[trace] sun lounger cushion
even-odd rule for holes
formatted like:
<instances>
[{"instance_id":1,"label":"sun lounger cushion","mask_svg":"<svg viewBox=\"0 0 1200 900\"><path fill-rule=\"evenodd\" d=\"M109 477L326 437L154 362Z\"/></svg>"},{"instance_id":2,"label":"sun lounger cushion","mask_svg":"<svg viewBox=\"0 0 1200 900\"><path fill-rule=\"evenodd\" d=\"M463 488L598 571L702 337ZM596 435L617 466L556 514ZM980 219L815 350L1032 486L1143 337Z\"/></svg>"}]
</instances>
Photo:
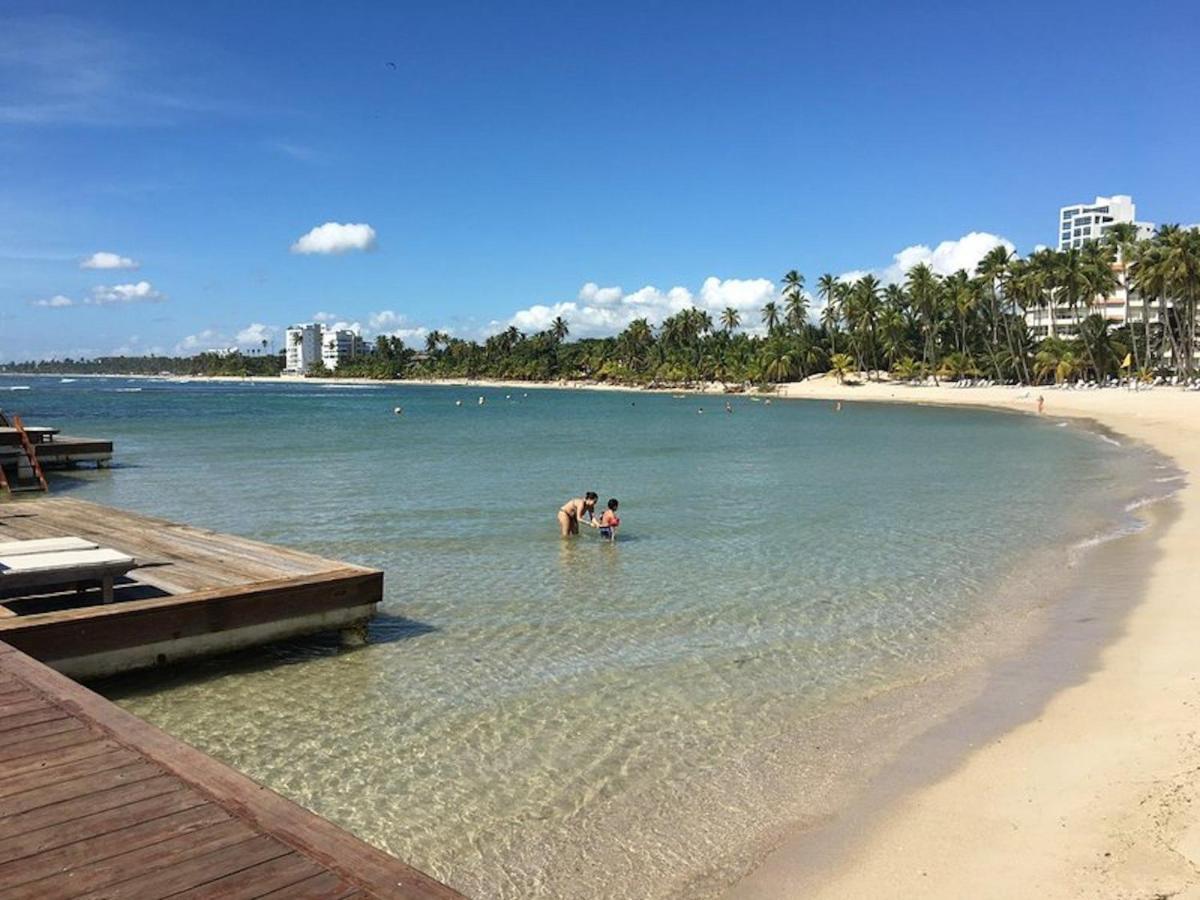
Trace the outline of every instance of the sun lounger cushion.
<instances>
[{"instance_id":1,"label":"sun lounger cushion","mask_svg":"<svg viewBox=\"0 0 1200 900\"><path fill-rule=\"evenodd\" d=\"M97 548L0 557L0 591L7 595L12 591L37 591L92 582L100 582L104 603L112 602L115 579L137 566L136 559L112 549Z\"/></svg>"},{"instance_id":2,"label":"sun lounger cushion","mask_svg":"<svg viewBox=\"0 0 1200 900\"><path fill-rule=\"evenodd\" d=\"M18 541L0 542L0 558L11 556L78 550L93 550L98 548L98 544L76 537L61 537Z\"/></svg>"}]
</instances>

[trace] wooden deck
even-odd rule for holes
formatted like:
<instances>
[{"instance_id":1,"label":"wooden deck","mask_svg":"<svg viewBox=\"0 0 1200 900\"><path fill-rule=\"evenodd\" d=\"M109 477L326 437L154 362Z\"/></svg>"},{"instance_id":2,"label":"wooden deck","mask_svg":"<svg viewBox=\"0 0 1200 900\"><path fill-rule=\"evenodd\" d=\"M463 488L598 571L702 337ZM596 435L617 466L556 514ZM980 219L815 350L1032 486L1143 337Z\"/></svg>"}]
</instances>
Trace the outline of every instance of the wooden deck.
<instances>
[{"instance_id":1,"label":"wooden deck","mask_svg":"<svg viewBox=\"0 0 1200 900\"><path fill-rule=\"evenodd\" d=\"M141 566L116 586L114 603L101 605L98 590L80 597L75 591L17 598L0 596L0 639L74 677L92 677L319 631L344 629L364 623L382 597L383 572L268 544L67 498L38 499L0 504L0 541L77 536L133 556Z\"/></svg>"},{"instance_id":2,"label":"wooden deck","mask_svg":"<svg viewBox=\"0 0 1200 900\"><path fill-rule=\"evenodd\" d=\"M90 463L99 466L107 465L113 457L113 441L104 439L55 434L50 440L35 441L33 445L39 462L44 469L68 468L81 463ZM8 426L0 426L0 463L15 469L22 458L19 436L16 429Z\"/></svg>"},{"instance_id":3,"label":"wooden deck","mask_svg":"<svg viewBox=\"0 0 1200 900\"><path fill-rule=\"evenodd\" d=\"M7 900L68 898L324 898L455 898L456 892L166 734L6 644L0 642L0 896Z\"/></svg>"}]
</instances>

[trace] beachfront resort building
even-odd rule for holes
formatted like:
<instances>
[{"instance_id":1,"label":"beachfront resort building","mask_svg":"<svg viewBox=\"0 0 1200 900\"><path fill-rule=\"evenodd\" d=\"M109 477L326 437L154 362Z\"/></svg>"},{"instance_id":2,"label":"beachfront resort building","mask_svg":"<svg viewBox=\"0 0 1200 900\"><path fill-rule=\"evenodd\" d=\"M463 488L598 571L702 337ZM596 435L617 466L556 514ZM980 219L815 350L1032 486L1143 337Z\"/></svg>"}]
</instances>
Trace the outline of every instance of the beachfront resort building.
<instances>
[{"instance_id":1,"label":"beachfront resort building","mask_svg":"<svg viewBox=\"0 0 1200 900\"><path fill-rule=\"evenodd\" d=\"M320 325L315 323L304 323L287 328L285 342L286 353L285 360L285 371L291 374L304 374L321 360L321 346L322 330Z\"/></svg>"},{"instance_id":2,"label":"beachfront resort building","mask_svg":"<svg viewBox=\"0 0 1200 900\"><path fill-rule=\"evenodd\" d=\"M318 362L333 372L342 363L363 355L368 352L368 347L360 335L350 329L328 329L317 323L303 323L289 327L286 331L286 345L285 372L289 374L307 375Z\"/></svg>"},{"instance_id":3,"label":"beachfront resort building","mask_svg":"<svg viewBox=\"0 0 1200 900\"><path fill-rule=\"evenodd\" d=\"M1110 197L1097 196L1092 204L1079 203L1061 207L1059 213L1059 232L1058 249L1062 251L1070 247L1078 248L1087 240L1100 240L1116 223L1132 223L1137 226L1139 239L1151 237L1154 232L1154 224L1136 221L1136 207L1130 195L1114 195Z\"/></svg>"},{"instance_id":4,"label":"beachfront resort building","mask_svg":"<svg viewBox=\"0 0 1200 900\"><path fill-rule=\"evenodd\" d=\"M321 360L330 371L336 370L340 364L361 356L368 351L365 342L360 335L350 329L328 329L323 331L321 342Z\"/></svg>"},{"instance_id":5,"label":"beachfront resort building","mask_svg":"<svg viewBox=\"0 0 1200 900\"><path fill-rule=\"evenodd\" d=\"M1113 268L1121 285L1109 297L1096 297L1090 308L1074 310L1065 305L1028 309L1025 320L1037 339L1053 334L1063 338L1075 336L1077 322L1089 314L1098 313L1117 326L1127 322L1144 323L1143 315L1149 316L1152 325L1158 322L1158 309L1153 305L1144 310L1142 300L1136 294L1130 295L1124 287L1124 264L1118 259ZM1114 195L1109 197L1097 196L1093 203L1074 203L1060 208L1058 218L1058 249L1080 248L1086 241L1102 239L1116 223L1133 223L1137 229L1137 238L1144 239L1153 236L1155 228L1153 223L1137 221L1135 203L1130 195Z\"/></svg>"}]
</instances>

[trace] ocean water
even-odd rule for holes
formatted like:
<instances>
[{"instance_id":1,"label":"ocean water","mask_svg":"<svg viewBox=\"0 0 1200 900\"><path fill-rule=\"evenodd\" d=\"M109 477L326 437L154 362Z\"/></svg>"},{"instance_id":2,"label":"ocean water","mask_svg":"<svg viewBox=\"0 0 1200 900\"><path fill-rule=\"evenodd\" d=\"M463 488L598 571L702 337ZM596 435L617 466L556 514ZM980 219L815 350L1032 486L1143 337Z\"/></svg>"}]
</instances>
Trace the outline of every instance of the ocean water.
<instances>
[{"instance_id":1,"label":"ocean water","mask_svg":"<svg viewBox=\"0 0 1200 900\"><path fill-rule=\"evenodd\" d=\"M0 378L0 405L75 433L114 438L118 466L59 476L55 489L82 498L275 542L386 570L386 598L367 647L347 652L321 637L103 684L100 689L129 709L465 892L481 897L709 896L740 875L779 834L822 815L821 791L854 771L853 746L871 746L870 722L854 722L856 705L981 658L980 625L1024 618L1046 602L1046 572L1082 564L1111 536L1138 525L1128 510L1171 487L1173 474L1150 452L1080 426L989 412L848 403L839 414L827 403L732 398L732 415L716 397L458 387L179 383L109 379ZM621 499L619 542L603 543L589 528L576 540L559 539L554 511L586 489Z\"/></svg>"}]
</instances>

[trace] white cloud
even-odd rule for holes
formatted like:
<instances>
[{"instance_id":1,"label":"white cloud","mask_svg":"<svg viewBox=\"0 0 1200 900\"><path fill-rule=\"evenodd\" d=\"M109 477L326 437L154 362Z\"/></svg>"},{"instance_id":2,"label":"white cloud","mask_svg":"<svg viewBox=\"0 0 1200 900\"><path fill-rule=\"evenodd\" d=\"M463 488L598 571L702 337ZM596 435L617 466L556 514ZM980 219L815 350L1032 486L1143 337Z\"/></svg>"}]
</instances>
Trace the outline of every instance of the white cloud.
<instances>
[{"instance_id":1,"label":"white cloud","mask_svg":"<svg viewBox=\"0 0 1200 900\"><path fill-rule=\"evenodd\" d=\"M384 310L370 314L368 318L368 331L400 339L410 347L423 347L425 338L430 332L429 328L412 323L407 317L392 310ZM447 329L439 329L448 334Z\"/></svg>"},{"instance_id":2,"label":"white cloud","mask_svg":"<svg viewBox=\"0 0 1200 900\"><path fill-rule=\"evenodd\" d=\"M1002 246L1012 253L1016 247L1004 237L984 232L970 232L956 240L941 241L934 249L922 244L908 246L893 255L893 262L885 267L869 270L854 270L843 273L838 277L838 281L849 282L856 281L867 274L873 274L884 283L902 283L909 270L921 263L928 265L937 275L949 275L961 269L973 275L977 265L990 250L997 246Z\"/></svg>"},{"instance_id":3,"label":"white cloud","mask_svg":"<svg viewBox=\"0 0 1200 900\"><path fill-rule=\"evenodd\" d=\"M576 300L536 305L518 311L506 322L496 322L487 330L493 333L511 325L525 332L533 332L548 329L557 316L567 319L573 337L599 337L618 333L636 319L645 317L653 326L685 308L696 306L716 315L730 305L741 312L747 330L758 327L757 311L767 302L778 297L774 284L768 279L721 279L714 276L705 279L697 295L680 285L665 291L649 285L627 294L619 287L600 287L596 282L588 282L580 290Z\"/></svg>"},{"instance_id":4,"label":"white cloud","mask_svg":"<svg viewBox=\"0 0 1200 900\"><path fill-rule=\"evenodd\" d=\"M337 313L321 312L317 312L312 317L312 321L319 323L333 322L338 320L340 317Z\"/></svg>"},{"instance_id":5,"label":"white cloud","mask_svg":"<svg viewBox=\"0 0 1200 900\"><path fill-rule=\"evenodd\" d=\"M235 339L235 343L240 346L261 347L263 341L272 342L279 332L277 327L260 323L253 323L237 332Z\"/></svg>"},{"instance_id":6,"label":"white cloud","mask_svg":"<svg viewBox=\"0 0 1200 900\"><path fill-rule=\"evenodd\" d=\"M587 282L580 290L577 298L580 302L590 305L607 306L618 302L624 293L619 286L607 287L601 287L594 282Z\"/></svg>"},{"instance_id":7,"label":"white cloud","mask_svg":"<svg viewBox=\"0 0 1200 900\"><path fill-rule=\"evenodd\" d=\"M212 329L206 329L196 334L188 335L175 346L175 353L181 355L191 355L204 350L208 350L221 345L224 341L219 333Z\"/></svg>"},{"instance_id":8,"label":"white cloud","mask_svg":"<svg viewBox=\"0 0 1200 900\"><path fill-rule=\"evenodd\" d=\"M63 295L59 294L48 298L39 299L32 301L32 305L39 307L50 308L61 308L75 306L75 301Z\"/></svg>"},{"instance_id":9,"label":"white cloud","mask_svg":"<svg viewBox=\"0 0 1200 900\"><path fill-rule=\"evenodd\" d=\"M297 240L290 248L292 253L303 254L340 254L353 250L369 250L374 248L376 243L376 232L370 225L332 222L327 222L314 228Z\"/></svg>"},{"instance_id":10,"label":"white cloud","mask_svg":"<svg viewBox=\"0 0 1200 900\"><path fill-rule=\"evenodd\" d=\"M741 311L761 309L764 304L777 298L774 283L764 278L746 280L734 279L721 280L715 277L709 277L703 283L700 293L700 305L711 311L718 312L728 307Z\"/></svg>"},{"instance_id":11,"label":"white cloud","mask_svg":"<svg viewBox=\"0 0 1200 900\"><path fill-rule=\"evenodd\" d=\"M154 289L149 281L141 281L136 283L131 283L108 286L98 286L93 288L91 297L83 302L92 305L124 305L148 302L158 302L167 298L162 293Z\"/></svg>"},{"instance_id":12,"label":"white cloud","mask_svg":"<svg viewBox=\"0 0 1200 900\"><path fill-rule=\"evenodd\" d=\"M121 256L115 253L104 251L99 251L80 261L80 268L85 269L111 270L118 269L128 269L135 270L140 268L140 263L132 258Z\"/></svg>"},{"instance_id":13,"label":"white cloud","mask_svg":"<svg viewBox=\"0 0 1200 900\"><path fill-rule=\"evenodd\" d=\"M428 328L421 326L416 327L400 328L382 333L388 336L398 338L409 347L418 348L423 348L425 339L430 332Z\"/></svg>"}]
</instances>

